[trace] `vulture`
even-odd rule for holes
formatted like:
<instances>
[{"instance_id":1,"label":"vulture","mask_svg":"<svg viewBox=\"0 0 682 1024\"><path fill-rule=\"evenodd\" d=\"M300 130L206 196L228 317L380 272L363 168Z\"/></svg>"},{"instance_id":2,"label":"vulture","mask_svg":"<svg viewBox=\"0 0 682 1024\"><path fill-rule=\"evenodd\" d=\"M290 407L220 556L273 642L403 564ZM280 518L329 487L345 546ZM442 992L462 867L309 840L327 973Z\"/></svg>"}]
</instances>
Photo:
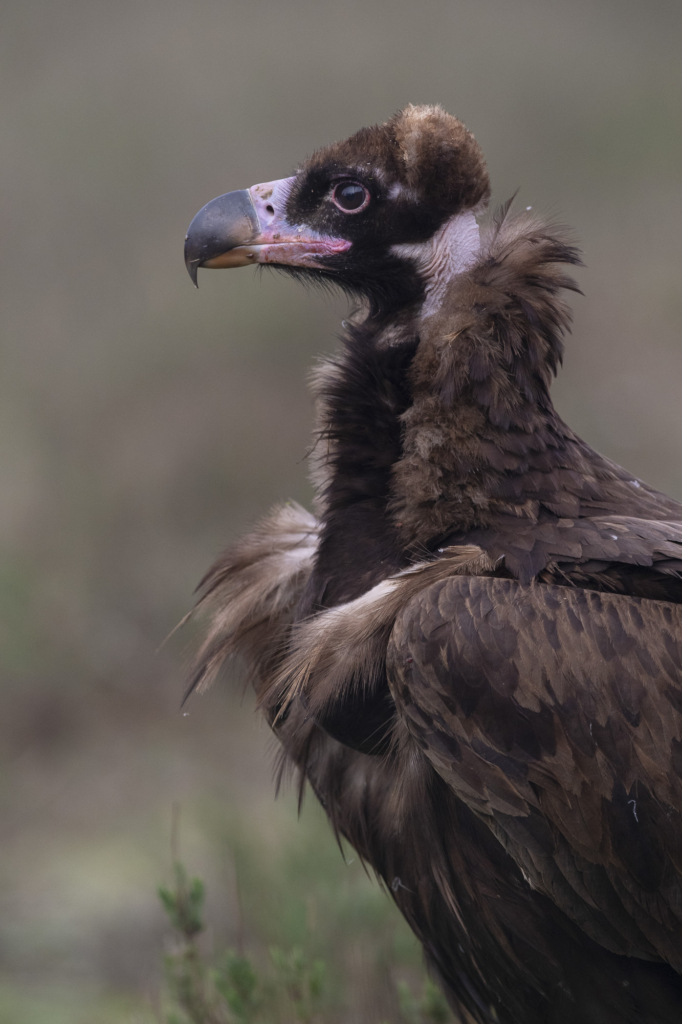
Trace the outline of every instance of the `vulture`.
<instances>
[{"instance_id":1,"label":"vulture","mask_svg":"<svg viewBox=\"0 0 682 1024\"><path fill-rule=\"evenodd\" d=\"M280 742L283 761L311 786L333 828L372 867L423 945L428 962L459 1020L468 1024L679 1024L682 1019L682 506L590 448L559 417L549 394L571 318L564 294L578 289L568 269L581 261L565 229L506 206L484 217L491 189L481 148L465 126L438 106L409 106L390 119L316 152L290 177L227 193L209 202L192 221L185 242L186 265L196 284L198 269L266 264L342 288L356 303L337 354L315 368L316 427L311 460L316 497L314 515L291 501L278 507L221 556L201 582L199 603L207 623L189 688L203 690L233 654L244 660L261 709Z\"/></svg>"}]
</instances>

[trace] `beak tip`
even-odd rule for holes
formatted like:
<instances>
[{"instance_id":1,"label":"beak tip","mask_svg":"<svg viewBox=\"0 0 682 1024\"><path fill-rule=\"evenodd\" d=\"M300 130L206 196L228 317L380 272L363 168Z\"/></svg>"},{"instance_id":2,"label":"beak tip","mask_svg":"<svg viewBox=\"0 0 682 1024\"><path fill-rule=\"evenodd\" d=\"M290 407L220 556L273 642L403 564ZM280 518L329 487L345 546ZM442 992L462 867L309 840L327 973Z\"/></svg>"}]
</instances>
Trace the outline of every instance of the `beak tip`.
<instances>
[{"instance_id":1,"label":"beak tip","mask_svg":"<svg viewBox=\"0 0 682 1024\"><path fill-rule=\"evenodd\" d=\"M198 261L194 261L186 260L186 268L191 279L196 289L198 289L198 273L199 265Z\"/></svg>"}]
</instances>

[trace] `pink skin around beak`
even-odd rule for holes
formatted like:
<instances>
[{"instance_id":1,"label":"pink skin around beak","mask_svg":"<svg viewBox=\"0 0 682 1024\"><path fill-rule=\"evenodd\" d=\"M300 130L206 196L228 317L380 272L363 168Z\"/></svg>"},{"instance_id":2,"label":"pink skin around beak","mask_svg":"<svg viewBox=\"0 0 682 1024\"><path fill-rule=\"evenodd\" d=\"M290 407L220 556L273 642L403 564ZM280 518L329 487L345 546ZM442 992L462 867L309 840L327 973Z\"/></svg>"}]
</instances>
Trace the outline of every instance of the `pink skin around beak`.
<instances>
[{"instance_id":1,"label":"pink skin around beak","mask_svg":"<svg viewBox=\"0 0 682 1024\"><path fill-rule=\"evenodd\" d=\"M259 232L247 243L233 248L201 264L208 268L222 268L244 266L252 264L278 264L319 269L318 258L338 254L348 250L352 243L348 240L321 235L310 228L289 224L284 215L285 205L294 177L253 185L248 191L258 220Z\"/></svg>"}]
</instances>

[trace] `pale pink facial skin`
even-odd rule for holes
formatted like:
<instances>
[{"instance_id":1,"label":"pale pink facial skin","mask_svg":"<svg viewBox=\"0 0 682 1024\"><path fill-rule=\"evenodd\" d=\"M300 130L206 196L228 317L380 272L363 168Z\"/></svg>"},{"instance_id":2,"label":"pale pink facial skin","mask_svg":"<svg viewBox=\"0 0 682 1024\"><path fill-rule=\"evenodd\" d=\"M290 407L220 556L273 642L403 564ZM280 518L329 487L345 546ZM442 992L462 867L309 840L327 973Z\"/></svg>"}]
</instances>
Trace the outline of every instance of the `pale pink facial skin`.
<instances>
[{"instance_id":1,"label":"pale pink facial skin","mask_svg":"<svg viewBox=\"0 0 682 1024\"><path fill-rule=\"evenodd\" d=\"M252 264L279 264L320 269L318 258L346 252L353 244L348 240L321 235L310 228L292 225L285 220L284 209L294 177L253 185L249 191L259 222L260 230L257 236L248 244L236 247L204 263L207 268L237 267Z\"/></svg>"}]
</instances>

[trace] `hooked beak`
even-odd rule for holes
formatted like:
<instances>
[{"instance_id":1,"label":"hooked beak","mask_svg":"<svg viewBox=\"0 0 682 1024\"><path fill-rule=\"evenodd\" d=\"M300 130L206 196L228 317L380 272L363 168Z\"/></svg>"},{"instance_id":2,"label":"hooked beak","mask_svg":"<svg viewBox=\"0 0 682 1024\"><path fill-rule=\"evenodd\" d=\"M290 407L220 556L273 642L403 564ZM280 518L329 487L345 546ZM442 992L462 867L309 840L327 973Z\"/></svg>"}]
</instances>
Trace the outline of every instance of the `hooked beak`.
<instances>
[{"instance_id":1,"label":"hooked beak","mask_svg":"<svg viewBox=\"0 0 682 1024\"><path fill-rule=\"evenodd\" d=\"M321 269L320 258L339 254L348 250L352 244L349 240L321 235L307 227L290 224L283 213L294 177L253 186L249 189L230 192L214 199L201 209L191 222L185 240L185 264L196 287L199 267L218 268L246 266L252 264L276 264Z\"/></svg>"}]
</instances>

